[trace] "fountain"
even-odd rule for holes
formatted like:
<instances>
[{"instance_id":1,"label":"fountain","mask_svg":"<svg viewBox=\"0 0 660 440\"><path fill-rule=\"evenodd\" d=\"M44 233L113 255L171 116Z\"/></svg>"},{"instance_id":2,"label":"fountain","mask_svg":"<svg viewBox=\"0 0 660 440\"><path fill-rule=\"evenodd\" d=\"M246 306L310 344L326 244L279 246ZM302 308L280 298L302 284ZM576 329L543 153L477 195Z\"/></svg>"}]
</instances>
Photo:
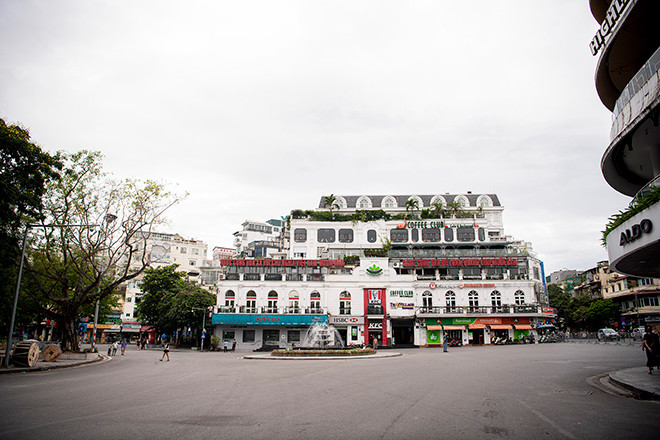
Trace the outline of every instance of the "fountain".
<instances>
[{"instance_id":1,"label":"fountain","mask_svg":"<svg viewBox=\"0 0 660 440\"><path fill-rule=\"evenodd\" d=\"M327 348L331 347L333 348L344 347L345 345L337 329L331 325L324 323L316 323L311 326L308 331L303 344L303 347L318 348Z\"/></svg>"}]
</instances>

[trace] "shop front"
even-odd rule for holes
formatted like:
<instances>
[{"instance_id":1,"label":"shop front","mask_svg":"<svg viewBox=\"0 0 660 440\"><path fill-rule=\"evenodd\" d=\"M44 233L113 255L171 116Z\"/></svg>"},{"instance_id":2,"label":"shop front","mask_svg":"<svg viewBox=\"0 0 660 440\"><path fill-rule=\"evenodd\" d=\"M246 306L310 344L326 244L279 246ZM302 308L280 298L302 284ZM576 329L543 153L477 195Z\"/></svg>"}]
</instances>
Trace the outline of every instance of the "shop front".
<instances>
[{"instance_id":1,"label":"shop front","mask_svg":"<svg viewBox=\"0 0 660 440\"><path fill-rule=\"evenodd\" d=\"M328 324L336 328L340 335L345 346L358 345L362 343L362 335L360 335L364 326L365 320L364 316L328 316Z\"/></svg>"},{"instance_id":2,"label":"shop front","mask_svg":"<svg viewBox=\"0 0 660 440\"><path fill-rule=\"evenodd\" d=\"M268 314L225 314L221 313L212 315L211 323L215 328L214 334L222 336L223 344L225 340L231 345L235 341L238 349L249 350L270 350L280 348L289 348L293 346L302 346L310 326L317 324L328 323L328 315Z\"/></svg>"},{"instance_id":3,"label":"shop front","mask_svg":"<svg viewBox=\"0 0 660 440\"><path fill-rule=\"evenodd\" d=\"M365 315L367 319L365 323L364 340L364 345L369 345L373 344L373 339L376 338L378 346L389 345L387 330L387 319L386 321L387 309L385 299L386 289L382 288L364 288L364 299Z\"/></svg>"}]
</instances>

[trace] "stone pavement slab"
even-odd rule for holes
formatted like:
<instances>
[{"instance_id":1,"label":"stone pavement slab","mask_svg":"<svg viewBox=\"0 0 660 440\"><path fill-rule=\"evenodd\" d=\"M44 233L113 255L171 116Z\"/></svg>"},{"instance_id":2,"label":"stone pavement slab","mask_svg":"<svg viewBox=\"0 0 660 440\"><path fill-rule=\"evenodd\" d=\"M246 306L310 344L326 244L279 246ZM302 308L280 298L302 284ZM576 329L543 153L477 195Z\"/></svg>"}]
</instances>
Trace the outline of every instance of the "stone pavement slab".
<instances>
[{"instance_id":1,"label":"stone pavement slab","mask_svg":"<svg viewBox=\"0 0 660 440\"><path fill-rule=\"evenodd\" d=\"M632 368L615 371L609 374L610 380L618 385L630 390L640 398L654 400L660 400L660 371L655 369L652 374L648 374L648 369L644 366L640 366Z\"/></svg>"}]
</instances>

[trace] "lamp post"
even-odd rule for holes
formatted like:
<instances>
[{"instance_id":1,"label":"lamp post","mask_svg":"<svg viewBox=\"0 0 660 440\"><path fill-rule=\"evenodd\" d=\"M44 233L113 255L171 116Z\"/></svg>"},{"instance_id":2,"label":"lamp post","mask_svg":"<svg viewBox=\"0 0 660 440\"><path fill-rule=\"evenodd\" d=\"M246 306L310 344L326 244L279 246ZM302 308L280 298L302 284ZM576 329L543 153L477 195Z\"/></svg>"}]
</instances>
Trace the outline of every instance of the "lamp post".
<instances>
[{"instance_id":1,"label":"lamp post","mask_svg":"<svg viewBox=\"0 0 660 440\"><path fill-rule=\"evenodd\" d=\"M5 368L9 368L9 362L12 345L13 332L14 328L16 313L22 275L28 233L29 229L39 227L57 228L80 227L95 227L99 225L71 224L49 224L45 225L37 224L26 224L22 242L22 250L17 280L10 324L9 333L7 340L7 345L3 365Z\"/></svg>"}]
</instances>

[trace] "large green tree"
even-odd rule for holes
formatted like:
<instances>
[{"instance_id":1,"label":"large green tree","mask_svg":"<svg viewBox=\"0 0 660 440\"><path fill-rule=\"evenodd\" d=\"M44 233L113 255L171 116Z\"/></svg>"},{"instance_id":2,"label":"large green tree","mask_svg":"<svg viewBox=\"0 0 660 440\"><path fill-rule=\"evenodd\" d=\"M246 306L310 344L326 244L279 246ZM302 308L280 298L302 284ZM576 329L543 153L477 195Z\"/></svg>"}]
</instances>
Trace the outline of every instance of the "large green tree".
<instances>
[{"instance_id":1,"label":"large green tree","mask_svg":"<svg viewBox=\"0 0 660 440\"><path fill-rule=\"evenodd\" d=\"M21 253L21 235L23 226L27 218L40 219L47 182L58 178L61 164L57 156L52 156L38 145L32 142L28 130L17 125L9 125L0 118L0 329L8 328L13 304L18 266ZM32 320L35 316L24 309L23 304L19 302L17 324L24 324ZM2 336L8 333L2 330Z\"/></svg>"},{"instance_id":2,"label":"large green tree","mask_svg":"<svg viewBox=\"0 0 660 440\"><path fill-rule=\"evenodd\" d=\"M25 291L39 312L56 321L61 335L61 343L64 350L79 350L77 328L81 307L113 294L122 283L138 276L150 264L146 243L153 230L165 221L164 212L180 200L180 196L167 191L163 184L152 181L117 180L103 172L101 153L82 151L75 153L60 153L64 166L60 179L47 184L39 217L33 220L38 226L30 229L30 252L25 262ZM65 225L56 228L51 225Z\"/></svg>"},{"instance_id":3,"label":"large green tree","mask_svg":"<svg viewBox=\"0 0 660 440\"><path fill-rule=\"evenodd\" d=\"M177 271L177 264L155 268L147 268L140 283L140 287L144 295L137 307L137 317L142 323L154 326L158 334L163 333L171 334L176 331L188 327L201 329L202 314L210 307L215 304L216 299L211 293L186 280L186 273Z\"/></svg>"}]
</instances>

